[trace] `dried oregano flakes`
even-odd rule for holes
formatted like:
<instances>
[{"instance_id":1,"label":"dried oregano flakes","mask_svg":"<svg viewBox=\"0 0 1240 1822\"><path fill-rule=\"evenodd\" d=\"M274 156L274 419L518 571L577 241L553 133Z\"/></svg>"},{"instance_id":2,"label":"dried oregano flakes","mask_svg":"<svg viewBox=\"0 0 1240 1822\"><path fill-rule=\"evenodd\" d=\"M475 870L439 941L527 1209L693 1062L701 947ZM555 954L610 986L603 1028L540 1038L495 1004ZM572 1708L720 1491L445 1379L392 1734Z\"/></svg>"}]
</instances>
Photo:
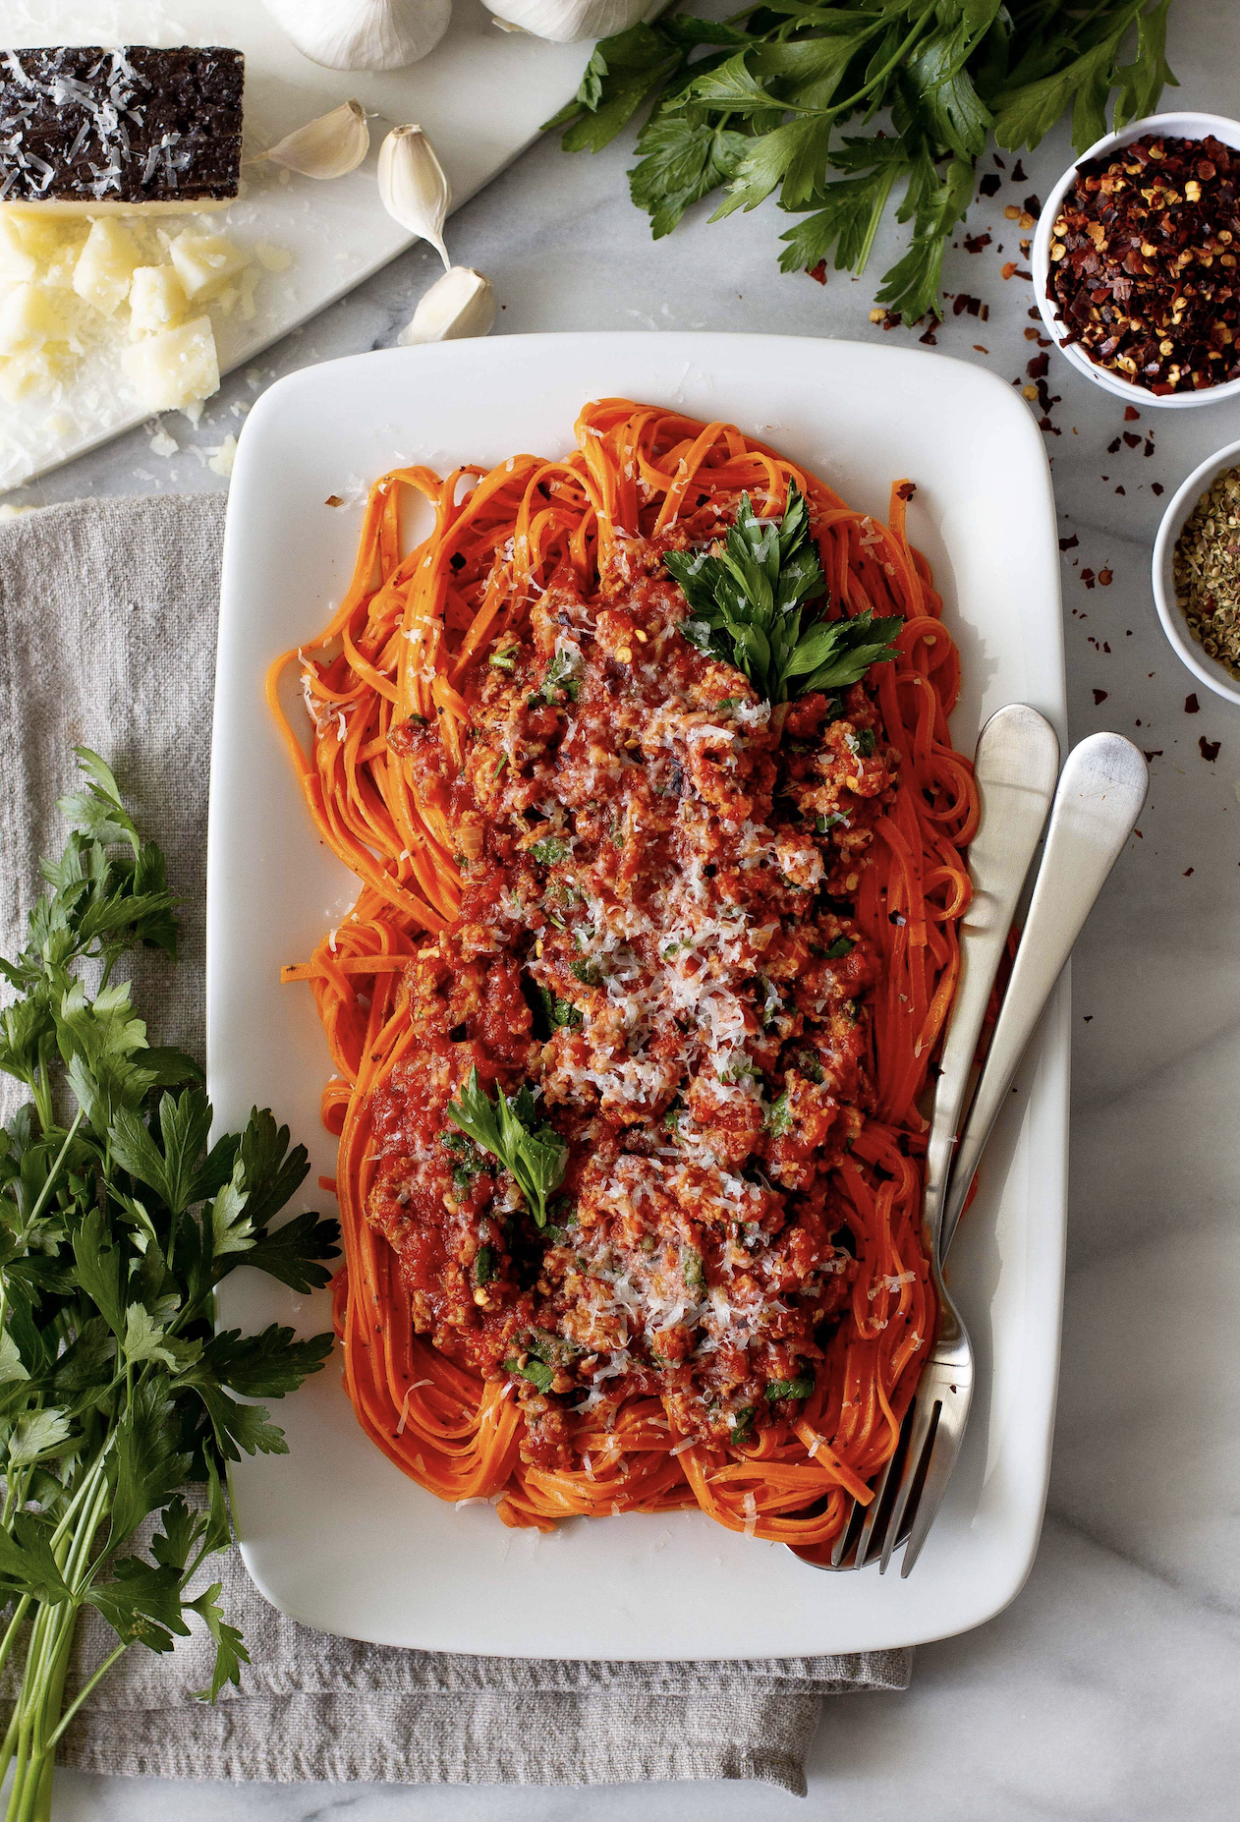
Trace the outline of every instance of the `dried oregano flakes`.
<instances>
[{"instance_id":1,"label":"dried oregano flakes","mask_svg":"<svg viewBox=\"0 0 1240 1822\"><path fill-rule=\"evenodd\" d=\"M1240 678L1240 467L1233 467L1220 474L1200 498L1180 533L1173 558L1173 576L1177 605L1185 619L1190 633L1209 657L1220 663L1235 677Z\"/></svg>"}]
</instances>

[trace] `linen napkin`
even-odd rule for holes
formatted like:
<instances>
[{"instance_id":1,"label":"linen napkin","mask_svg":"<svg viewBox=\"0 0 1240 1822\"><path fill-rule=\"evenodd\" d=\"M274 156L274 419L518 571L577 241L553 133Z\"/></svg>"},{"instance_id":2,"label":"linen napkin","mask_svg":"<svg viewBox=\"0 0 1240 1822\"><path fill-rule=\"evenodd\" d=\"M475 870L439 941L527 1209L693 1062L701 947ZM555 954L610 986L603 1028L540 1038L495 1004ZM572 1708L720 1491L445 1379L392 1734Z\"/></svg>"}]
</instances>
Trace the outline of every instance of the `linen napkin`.
<instances>
[{"instance_id":1,"label":"linen napkin","mask_svg":"<svg viewBox=\"0 0 1240 1822\"><path fill-rule=\"evenodd\" d=\"M804 1762L824 1694L905 1688L911 1671L911 1651L737 1662L641 1663L500 1659L380 1647L316 1632L282 1616L256 1592L235 1549L209 1563L204 1581L223 1578L225 1614L243 1630L253 1662L212 1708L194 1697L210 1678L209 1644L200 1630L163 1657L134 1646L97 1690L64 1737L62 1763L111 1774L290 1781L302 1779L554 1784L689 1779L761 1779L804 1795ZM17 951L30 904L40 889L38 858L58 851L65 837L55 805L75 774L71 747L88 744L109 759L142 827L167 853L171 885L183 896L181 962L135 962L135 1005L158 1020L157 1039L202 1054L205 834L215 638L224 502L216 496L90 500L45 508L0 526L0 953ZM115 1640L92 1611L81 1626L71 1694Z\"/></svg>"}]
</instances>

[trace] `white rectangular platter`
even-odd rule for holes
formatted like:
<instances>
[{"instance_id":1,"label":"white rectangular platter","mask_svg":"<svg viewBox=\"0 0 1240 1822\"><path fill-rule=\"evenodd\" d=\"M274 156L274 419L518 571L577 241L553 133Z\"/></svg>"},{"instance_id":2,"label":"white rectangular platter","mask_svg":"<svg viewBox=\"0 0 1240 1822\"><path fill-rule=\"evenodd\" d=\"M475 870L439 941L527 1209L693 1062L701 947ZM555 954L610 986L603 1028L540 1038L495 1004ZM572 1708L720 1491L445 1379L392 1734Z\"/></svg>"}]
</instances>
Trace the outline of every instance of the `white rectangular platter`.
<instances>
[{"instance_id":1,"label":"white rectangular platter","mask_svg":"<svg viewBox=\"0 0 1240 1822\"><path fill-rule=\"evenodd\" d=\"M1008 700L1031 702L1063 728L1065 703L1053 500L1040 435L1012 390L978 368L920 352L803 339L731 335L576 334L502 338L364 355L301 371L260 398L241 435L227 520L211 794L208 906L208 1076L218 1118L231 1126L267 1103L309 1145L318 1171L334 1173L333 1142L319 1125L319 1092L330 1067L308 988L279 986L280 963L302 958L354 900L353 882L317 840L262 694L269 660L322 626L351 573L360 512L324 506L350 475L376 476L399 461L494 464L519 451L561 456L572 446L572 421L587 398L621 395L732 421L804 462L859 508L885 514L892 478L914 479L910 534L930 558L964 662L965 690L953 724L956 743L970 752L982 720ZM727 1533L697 1513L572 1521L550 1537L506 1531L490 1508L452 1509L410 1482L362 1436L333 1367L280 1407L292 1453L242 1462L233 1477L245 1559L259 1587L280 1609L318 1628L381 1642L479 1653L611 1659L703 1659L848 1651L914 1643L961 1631L995 1615L1018 1591L1033 1561L1045 1499L1058 1358L1065 1213L1068 1023L1065 986L1021 1075L950 1260L950 1278L976 1347L980 1381L964 1451L941 1514L913 1576L817 1573L780 1548ZM327 1294L303 1299L244 1269L227 1282L226 1323L290 1322L304 1334L329 1326Z\"/></svg>"},{"instance_id":2,"label":"white rectangular platter","mask_svg":"<svg viewBox=\"0 0 1240 1822\"><path fill-rule=\"evenodd\" d=\"M450 180L457 207L479 190L536 137L539 127L573 94L593 45L558 45L497 29L482 0L457 0L447 34L428 57L404 70L382 74L328 70L309 61L279 30L258 0L75 0L4 0L0 8L0 48L58 44L217 44L239 49L246 55L245 148L247 159L306 121L354 96L373 114L371 152L361 168L341 180L317 181L263 164L245 164L241 199L211 223L247 246L267 242L293 255L290 269L261 279L252 320L212 311L222 373L242 365L384 265L415 239L384 211L374 182L378 145L393 124L418 121L431 136ZM146 417L112 356L93 352L52 396L0 404L0 494L138 424Z\"/></svg>"}]
</instances>

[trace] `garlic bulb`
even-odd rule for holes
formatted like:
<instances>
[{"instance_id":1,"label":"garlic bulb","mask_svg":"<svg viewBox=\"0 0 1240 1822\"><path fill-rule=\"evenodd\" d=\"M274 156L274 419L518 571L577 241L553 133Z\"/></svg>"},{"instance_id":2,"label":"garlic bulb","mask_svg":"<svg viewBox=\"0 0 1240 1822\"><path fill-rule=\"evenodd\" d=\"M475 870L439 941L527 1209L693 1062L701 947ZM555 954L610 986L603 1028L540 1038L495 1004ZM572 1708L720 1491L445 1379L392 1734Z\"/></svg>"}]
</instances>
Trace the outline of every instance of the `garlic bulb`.
<instances>
[{"instance_id":1,"label":"garlic bulb","mask_svg":"<svg viewBox=\"0 0 1240 1822\"><path fill-rule=\"evenodd\" d=\"M608 37L625 30L641 21L650 9L650 0L485 0L497 22L517 27L539 38L559 43Z\"/></svg>"},{"instance_id":2,"label":"garlic bulb","mask_svg":"<svg viewBox=\"0 0 1240 1822\"><path fill-rule=\"evenodd\" d=\"M377 175L380 199L388 213L411 233L422 237L438 250L446 270L452 266L441 233L452 198L449 182L429 139L418 124L396 126L385 138L379 152Z\"/></svg>"},{"instance_id":3,"label":"garlic bulb","mask_svg":"<svg viewBox=\"0 0 1240 1822\"><path fill-rule=\"evenodd\" d=\"M400 69L421 59L432 50L446 31L451 15L452 0L263 0L266 10L294 44L309 60L333 69L379 71Z\"/></svg>"},{"instance_id":4,"label":"garlic bulb","mask_svg":"<svg viewBox=\"0 0 1240 1822\"><path fill-rule=\"evenodd\" d=\"M255 162L268 161L315 179L332 179L351 173L366 157L370 138L364 109L357 100L351 99L332 111L307 123L258 156Z\"/></svg>"},{"instance_id":5,"label":"garlic bulb","mask_svg":"<svg viewBox=\"0 0 1240 1822\"><path fill-rule=\"evenodd\" d=\"M496 300L490 281L475 269L453 266L440 276L419 301L413 317L397 339L401 346L487 335L496 321Z\"/></svg>"}]
</instances>

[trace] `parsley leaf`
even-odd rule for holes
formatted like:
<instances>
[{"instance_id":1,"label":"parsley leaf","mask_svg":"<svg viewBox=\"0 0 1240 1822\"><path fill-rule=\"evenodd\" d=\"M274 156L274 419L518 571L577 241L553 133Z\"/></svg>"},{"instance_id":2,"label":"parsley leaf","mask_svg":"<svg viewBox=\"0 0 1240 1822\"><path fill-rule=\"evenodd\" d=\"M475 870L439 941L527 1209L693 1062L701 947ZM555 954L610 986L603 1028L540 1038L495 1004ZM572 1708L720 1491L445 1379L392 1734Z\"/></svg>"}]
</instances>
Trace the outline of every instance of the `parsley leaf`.
<instances>
[{"instance_id":1,"label":"parsley leaf","mask_svg":"<svg viewBox=\"0 0 1240 1822\"><path fill-rule=\"evenodd\" d=\"M868 610L850 619L813 621L802 630L803 607L825 596L826 586L804 498L791 481L783 519L758 518L746 493L722 546L690 552L667 552L664 563L682 589L692 617L680 629L691 642L743 671L761 694L774 703L815 690L841 689L861 679L872 664L893 658L896 650L890 643L904 623L898 616L875 621Z\"/></svg>"},{"instance_id":2,"label":"parsley leaf","mask_svg":"<svg viewBox=\"0 0 1240 1822\"><path fill-rule=\"evenodd\" d=\"M505 1361L503 1365L506 1372L525 1378L535 1386L538 1391L545 1394L550 1392L556 1369L531 1354L524 1365L520 1365L514 1360Z\"/></svg>"},{"instance_id":3,"label":"parsley leaf","mask_svg":"<svg viewBox=\"0 0 1240 1822\"><path fill-rule=\"evenodd\" d=\"M539 1229L547 1223L547 1202L563 1182L567 1166L567 1146L547 1123L537 1124L534 1097L525 1083L511 1100L498 1087L494 1103L481 1087L475 1066L458 1101L450 1102L447 1112L459 1128L502 1164L515 1180Z\"/></svg>"},{"instance_id":4,"label":"parsley leaf","mask_svg":"<svg viewBox=\"0 0 1240 1822\"><path fill-rule=\"evenodd\" d=\"M811 1396L814 1389L814 1379L812 1374L794 1379L769 1382L765 1388L765 1397L771 1402L782 1399L805 1399Z\"/></svg>"},{"instance_id":5,"label":"parsley leaf","mask_svg":"<svg viewBox=\"0 0 1240 1822\"><path fill-rule=\"evenodd\" d=\"M1155 110L1164 84L1175 82L1164 56L1169 0L957 0L759 0L723 24L680 11L598 42L574 100L546 125L563 129L563 149L599 151L642 109L649 109L629 178L632 201L648 213L655 238L671 232L694 203L724 186L727 192L712 219L755 207L777 190L780 208L804 217L782 236L781 268L792 272L834 256L836 268L862 272L898 183L908 183L896 220L913 224L907 247L882 279L878 299L904 318L942 314L939 290L944 245L972 200L976 162L992 129L1003 147L1033 146L1070 109L1074 144L1080 151L1105 132L1108 100L1115 92L1115 127ZM842 127L880 115L884 124L870 133L843 137ZM1124 44L1136 36L1131 62L1121 61Z\"/></svg>"},{"instance_id":6,"label":"parsley leaf","mask_svg":"<svg viewBox=\"0 0 1240 1822\"><path fill-rule=\"evenodd\" d=\"M92 1604L118 1635L117 1655L135 1643L166 1653L197 1611L216 1644L212 1694L239 1675L245 1648L218 1608L218 1585L191 1599L189 1581L231 1534L224 1465L246 1451L282 1452L284 1437L264 1408L239 1399L284 1396L324 1364L331 1334L301 1340L274 1324L258 1335L215 1331L214 1287L239 1263L269 1272L302 1293L325 1284L337 1228L308 1212L276 1225L308 1170L308 1157L266 1111L209 1147L213 1114L193 1058L152 1043L126 983L111 978L118 960L144 946L177 956L177 921L162 854L138 829L104 760L81 748L82 785L60 805L73 826L60 857L41 864L46 889L28 916L26 947L0 969L16 997L0 1016L0 1069L20 1080L31 1099L0 1132L0 1476L7 1494L0 1520L0 1596L16 1602L1 1656L32 1620L42 1644L26 1661L10 1746L12 1814L47 1815L64 1675L81 1611ZM147 1552L116 1556L151 1516L163 1513ZM206 1512L192 1511L178 1491L187 1482L206 1483Z\"/></svg>"}]
</instances>

